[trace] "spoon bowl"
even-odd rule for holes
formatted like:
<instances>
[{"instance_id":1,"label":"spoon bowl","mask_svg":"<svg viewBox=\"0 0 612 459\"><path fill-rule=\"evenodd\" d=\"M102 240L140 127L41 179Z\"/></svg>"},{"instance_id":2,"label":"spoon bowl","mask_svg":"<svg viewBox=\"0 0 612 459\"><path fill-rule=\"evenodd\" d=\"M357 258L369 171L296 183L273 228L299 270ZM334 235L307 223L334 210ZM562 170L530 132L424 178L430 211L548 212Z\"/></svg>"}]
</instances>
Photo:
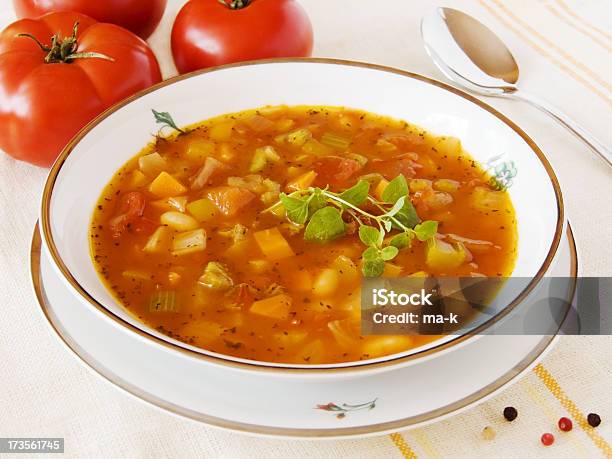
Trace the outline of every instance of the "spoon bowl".
<instances>
[{"instance_id":1,"label":"spoon bowl","mask_svg":"<svg viewBox=\"0 0 612 459\"><path fill-rule=\"evenodd\" d=\"M519 66L509 49L496 34L478 20L456 9L442 7L436 9L424 17L421 23L421 32L426 51L436 65L446 77L469 91L486 96L509 97L527 102L550 116L571 132L610 166L612 166L612 153L606 146L559 109L546 101L520 90L517 84L519 77Z\"/></svg>"}]
</instances>

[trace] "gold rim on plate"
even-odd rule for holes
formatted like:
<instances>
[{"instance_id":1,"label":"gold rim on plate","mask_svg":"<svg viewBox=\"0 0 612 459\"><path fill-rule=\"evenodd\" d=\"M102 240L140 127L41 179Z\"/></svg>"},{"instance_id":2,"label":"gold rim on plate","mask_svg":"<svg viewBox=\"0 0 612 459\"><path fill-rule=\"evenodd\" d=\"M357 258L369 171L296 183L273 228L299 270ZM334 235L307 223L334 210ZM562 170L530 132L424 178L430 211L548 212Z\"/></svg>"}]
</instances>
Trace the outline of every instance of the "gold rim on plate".
<instances>
[{"instance_id":1,"label":"gold rim on plate","mask_svg":"<svg viewBox=\"0 0 612 459\"><path fill-rule=\"evenodd\" d=\"M474 404L491 395L513 381L524 372L535 365L539 358L555 339L555 335L544 336L535 348L516 365L495 381L464 398L446 406L408 418L376 424L357 427L318 429L306 429L271 427L232 421L198 412L166 401L133 385L111 371L88 354L66 331L53 311L45 293L41 273L41 237L37 223L35 227L31 245L30 258L30 265L33 288L42 312L57 336L72 353L86 366L104 379L131 395L160 409L181 417L224 429L263 435L308 438L327 438L389 433L430 421L442 416L446 416ZM570 251L570 277L576 279L578 267L576 247L571 228L568 223L566 235ZM571 289L570 299L574 298L576 283L575 279Z\"/></svg>"},{"instance_id":2,"label":"gold rim on plate","mask_svg":"<svg viewBox=\"0 0 612 459\"><path fill-rule=\"evenodd\" d=\"M66 146L50 170L42 195L40 224L43 238L54 263L75 292L91 305L120 325L145 338L170 349L213 363L237 368L269 372L279 372L301 374L315 374L348 373L383 367L422 358L455 346L468 340L485 330L507 315L533 290L549 267L557 251L561 240L564 217L563 200L559 183L550 164L536 143L515 123L492 107L463 91L439 81L414 73L374 64L323 58L282 58L242 62L201 70L171 78L140 92L109 108L84 127ZM492 114L509 127L527 143L545 168L554 190L557 206L557 221L552 243L544 262L532 280L518 296L507 306L493 317L469 332L429 348L406 355L390 356L382 361L372 361L356 362L349 366L327 366L299 367L288 365L277 365L266 362L236 360L229 356L215 355L203 349L190 349L157 336L136 326L113 313L89 294L79 283L64 263L55 244L50 225L50 206L52 192L58 175L68 156L82 139L103 120L130 103L156 90L192 77L231 68L280 63L296 63L329 64L343 66L364 68L394 74L421 81L445 90L463 98Z\"/></svg>"}]
</instances>

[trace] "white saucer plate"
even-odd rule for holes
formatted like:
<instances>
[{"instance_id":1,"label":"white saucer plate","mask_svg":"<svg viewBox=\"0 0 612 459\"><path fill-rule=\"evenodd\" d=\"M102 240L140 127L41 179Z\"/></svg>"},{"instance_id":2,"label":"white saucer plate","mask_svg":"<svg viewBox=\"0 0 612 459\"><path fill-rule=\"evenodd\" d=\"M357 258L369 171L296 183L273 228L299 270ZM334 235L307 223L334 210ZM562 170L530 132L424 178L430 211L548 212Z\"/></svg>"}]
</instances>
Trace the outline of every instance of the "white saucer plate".
<instances>
[{"instance_id":1,"label":"white saucer plate","mask_svg":"<svg viewBox=\"0 0 612 459\"><path fill-rule=\"evenodd\" d=\"M169 412L214 426L257 435L299 438L365 437L423 425L458 413L486 400L505 388L534 366L554 344L555 336L498 336L484 335L470 340L465 344L410 365L384 372L364 375L350 374L336 378L308 379L292 377L272 378L266 372L246 372L229 367L205 365L201 360L156 343L121 327L116 327L110 318L95 308L83 306L58 275L46 250L41 248L40 235L36 227L31 247L31 265L33 285L44 316L56 335L85 365L108 381L132 395ZM577 254L571 230L568 225L566 238L546 275L572 277L577 276Z\"/></svg>"}]
</instances>

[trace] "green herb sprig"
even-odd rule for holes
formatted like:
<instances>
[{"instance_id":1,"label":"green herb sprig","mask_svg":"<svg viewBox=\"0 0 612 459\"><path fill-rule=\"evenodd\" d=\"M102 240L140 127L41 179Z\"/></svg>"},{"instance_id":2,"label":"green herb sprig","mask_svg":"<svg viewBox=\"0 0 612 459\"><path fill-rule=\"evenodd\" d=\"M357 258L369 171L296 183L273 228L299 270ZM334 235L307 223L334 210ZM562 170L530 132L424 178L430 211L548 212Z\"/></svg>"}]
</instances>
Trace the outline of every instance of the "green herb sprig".
<instances>
[{"instance_id":1,"label":"green herb sprig","mask_svg":"<svg viewBox=\"0 0 612 459\"><path fill-rule=\"evenodd\" d=\"M358 235L360 239L366 247L362 255L363 261L362 273L367 277L378 277L383 273L386 261L394 259L402 249L410 247L414 238L425 242L437 233L438 222L429 220L422 223L410 199L408 184L403 175L399 175L387 185L379 200L370 195L370 183L361 179L352 187L340 193L335 193L325 189L312 187L287 194L281 192L278 202L265 211L271 211L282 205L289 220L298 225L305 225L304 238L312 242L325 243L346 234L346 224L342 215L347 214L359 225ZM398 232L387 240L387 236L394 231ZM363 209L367 205L368 210Z\"/></svg>"},{"instance_id":2,"label":"green herb sprig","mask_svg":"<svg viewBox=\"0 0 612 459\"><path fill-rule=\"evenodd\" d=\"M177 131L181 134L185 132L185 131L178 127L169 112L159 112L152 108L152 112L154 116L156 123L162 125L162 127L169 127Z\"/></svg>"}]
</instances>

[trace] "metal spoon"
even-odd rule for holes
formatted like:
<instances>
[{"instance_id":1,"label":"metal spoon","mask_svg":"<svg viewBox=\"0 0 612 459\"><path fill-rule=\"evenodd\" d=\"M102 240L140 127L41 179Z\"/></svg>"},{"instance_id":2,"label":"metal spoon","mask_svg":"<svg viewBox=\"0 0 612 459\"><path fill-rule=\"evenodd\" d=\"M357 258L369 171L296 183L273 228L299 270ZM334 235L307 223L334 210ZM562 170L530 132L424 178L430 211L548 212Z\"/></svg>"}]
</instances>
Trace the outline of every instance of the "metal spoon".
<instances>
[{"instance_id":1,"label":"metal spoon","mask_svg":"<svg viewBox=\"0 0 612 459\"><path fill-rule=\"evenodd\" d=\"M612 166L612 152L606 146L559 109L548 102L522 91L516 86L519 76L519 68L512 54L502 41L489 29L474 18L460 11L449 8L439 8L422 18L421 31L427 53L446 77L470 91L487 96L507 97L525 101L552 117L586 144L610 166Z\"/></svg>"}]
</instances>

